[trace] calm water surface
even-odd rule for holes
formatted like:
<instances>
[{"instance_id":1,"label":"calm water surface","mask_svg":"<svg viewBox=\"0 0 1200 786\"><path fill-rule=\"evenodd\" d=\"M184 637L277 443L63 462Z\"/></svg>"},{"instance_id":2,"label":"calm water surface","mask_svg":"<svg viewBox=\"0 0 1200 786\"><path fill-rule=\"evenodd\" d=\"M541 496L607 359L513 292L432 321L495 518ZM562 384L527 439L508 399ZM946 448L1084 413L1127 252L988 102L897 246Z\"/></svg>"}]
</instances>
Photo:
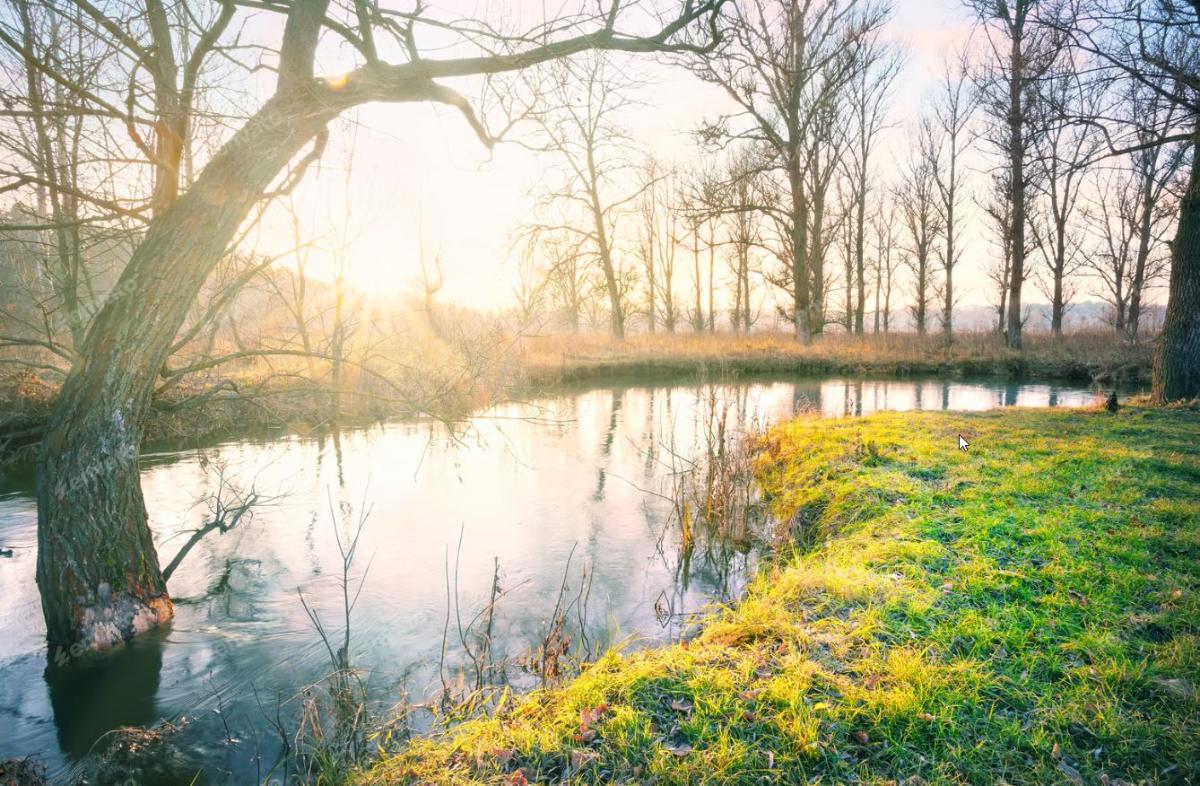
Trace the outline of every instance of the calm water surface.
<instances>
[{"instance_id":1,"label":"calm water surface","mask_svg":"<svg viewBox=\"0 0 1200 786\"><path fill-rule=\"evenodd\" d=\"M725 548L681 564L679 541L669 521L671 477L698 451L713 412L726 412L732 426L776 420L805 407L835 418L885 409L975 410L1006 406L1076 406L1092 402L1094 393L1079 387L950 382L852 381L833 379L599 389L503 407L479 417L454 439L437 423L399 423L343 434L247 441L145 455L142 485L163 564L210 512L202 501L218 488L220 473L275 499L250 521L225 535L211 534L191 553L170 581L178 615L170 626L102 659L73 658L66 668L49 669L35 582L36 511L28 469L0 478L0 546L15 550L0 566L0 758L38 753L60 779L68 777L109 729L169 721L183 725L170 749L141 777L150 782L206 783L246 783L264 778L281 749L266 717L294 712L301 691L329 672L329 659L298 598L298 591L339 635L341 561L334 532L370 508L353 577L371 564L353 618L351 658L382 705L431 697L443 685L439 659L447 611L447 574L457 574L458 605L465 621L485 606L497 562L503 595L495 622L497 651L514 656L540 640L565 576L573 596L589 574L591 590L582 625L592 646L638 646L678 636L690 615L712 602L735 598L754 562L754 553ZM444 674L450 678L464 659L452 627ZM508 677L520 688L533 682L514 667Z\"/></svg>"}]
</instances>

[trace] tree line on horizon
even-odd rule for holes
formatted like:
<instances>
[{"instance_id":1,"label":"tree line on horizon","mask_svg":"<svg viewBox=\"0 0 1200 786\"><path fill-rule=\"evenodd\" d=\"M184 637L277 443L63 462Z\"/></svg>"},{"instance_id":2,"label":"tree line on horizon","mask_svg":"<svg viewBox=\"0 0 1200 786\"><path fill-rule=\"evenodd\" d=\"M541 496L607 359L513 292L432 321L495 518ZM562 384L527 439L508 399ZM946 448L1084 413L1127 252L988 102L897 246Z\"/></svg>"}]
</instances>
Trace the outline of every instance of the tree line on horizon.
<instances>
[{"instance_id":1,"label":"tree line on horizon","mask_svg":"<svg viewBox=\"0 0 1200 786\"><path fill-rule=\"evenodd\" d=\"M791 325L798 340L807 341L831 328L855 335L888 331L898 311L915 332L952 334L960 296L966 219L973 213L986 225L990 248L981 271L989 283L995 329L1017 348L1029 319L1027 291L1032 284L1048 305L1048 329L1060 335L1076 297L1088 293L1108 305L1107 319L1118 334L1136 342L1146 332L1149 295L1169 274L1170 244L1194 152L1185 134L1190 114L1169 96L1180 80L1163 69L1132 80L1120 78L1103 54L1088 47L1097 35L1086 4L963 2L975 20L972 46L948 55L942 76L901 138L890 140L909 155L887 161L884 150L895 127L893 100L905 53L886 36L892 7L876 0L834 3L737 3L728 35L708 57L683 64L697 77L722 89L737 109L694 128L693 162L664 162L642 152L620 122L637 106L640 82L599 55L561 64L552 105L536 119L547 164L535 220L524 226L514 298L520 325L546 320L573 332L603 324L618 338L636 321L647 332L749 330L763 315Z\"/></svg>"}]
</instances>

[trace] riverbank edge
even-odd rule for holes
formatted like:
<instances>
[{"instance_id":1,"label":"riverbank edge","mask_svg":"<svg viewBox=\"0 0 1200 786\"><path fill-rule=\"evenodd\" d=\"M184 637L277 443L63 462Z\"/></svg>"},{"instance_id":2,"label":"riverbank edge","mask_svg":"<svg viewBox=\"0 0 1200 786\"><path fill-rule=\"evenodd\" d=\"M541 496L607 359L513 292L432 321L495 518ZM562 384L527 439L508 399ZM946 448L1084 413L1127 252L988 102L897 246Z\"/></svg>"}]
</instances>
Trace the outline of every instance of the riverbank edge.
<instances>
[{"instance_id":1,"label":"riverbank edge","mask_svg":"<svg viewBox=\"0 0 1200 786\"><path fill-rule=\"evenodd\" d=\"M860 377L923 377L953 379L988 379L1021 382L1037 380L1107 384L1149 384L1151 372L1149 363L1132 364L1115 369L1099 364L1089 364L1078 361L1043 361L1014 353L1010 356L951 360L864 361L838 358L810 359L768 354L718 357L657 358L632 356L598 360L585 359L569 360L558 366L536 366L523 370L520 391L536 390L545 386L597 384L611 380L630 378L664 380L711 379L728 380L745 376L792 375L810 377L836 375Z\"/></svg>"},{"instance_id":2,"label":"riverbank edge","mask_svg":"<svg viewBox=\"0 0 1200 786\"><path fill-rule=\"evenodd\" d=\"M771 374L986 378L1022 381L1037 379L1108 384L1136 384L1150 381L1153 342L1131 343L1109 334L1092 332L1056 336L1031 333L1023 350L1010 350L997 333L963 333L948 343L942 335L886 334L862 337L831 335L804 346L779 333L731 334L641 334L621 340L591 335L570 340L563 336L535 337L523 342L517 363L519 373L531 387L540 384L575 384L625 376L653 377L766 375Z\"/></svg>"},{"instance_id":3,"label":"riverbank edge","mask_svg":"<svg viewBox=\"0 0 1200 786\"><path fill-rule=\"evenodd\" d=\"M821 782L904 783L1190 783L1200 774L1200 410L1125 407L1115 416L1101 410L1009 410L978 413L883 413L842 422L800 418L771 429L761 445L755 471L777 517L816 548L779 554L735 607L711 612L696 638L684 645L606 656L569 684L520 698L498 716L471 721L424 740L352 777L352 783L490 784L559 783L789 783L820 776ZM966 453L957 448L959 433L972 444Z\"/></svg>"},{"instance_id":4,"label":"riverbank edge","mask_svg":"<svg viewBox=\"0 0 1200 786\"><path fill-rule=\"evenodd\" d=\"M1097 353L1096 336L1034 337L1027 351L1008 350L992 335L967 334L948 347L935 338L897 335L877 340L827 339L805 347L776 334L691 336L640 336L622 341L590 336L571 342L555 336L548 347L531 340L527 349L504 362L495 362L485 402L468 395L461 397L464 405L523 399L561 390L633 380L662 382L721 381L769 375L987 379L1023 382L1042 380L1108 385L1146 385L1151 375L1150 344L1128 344L1114 339L1108 353ZM332 426L328 394L318 387L299 391L288 385L273 389L244 381L241 387L254 390L253 396L215 395L229 387L227 380L212 384L190 386L154 402L145 429L146 447L184 439L200 444L249 432L313 433ZM40 432L50 414L56 389L33 376L0 387L0 462L20 462L33 458ZM337 428L365 427L393 418L420 414L393 402L348 396L336 423ZM436 415L453 419L469 415L460 407Z\"/></svg>"}]
</instances>

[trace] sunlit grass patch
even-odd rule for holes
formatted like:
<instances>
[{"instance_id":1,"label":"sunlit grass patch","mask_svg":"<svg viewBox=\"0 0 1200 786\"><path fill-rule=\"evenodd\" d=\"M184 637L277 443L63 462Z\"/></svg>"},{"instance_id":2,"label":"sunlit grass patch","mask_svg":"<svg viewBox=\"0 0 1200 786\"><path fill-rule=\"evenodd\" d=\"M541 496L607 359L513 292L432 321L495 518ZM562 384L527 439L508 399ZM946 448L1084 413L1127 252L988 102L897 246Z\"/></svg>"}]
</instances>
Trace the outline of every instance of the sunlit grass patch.
<instances>
[{"instance_id":1,"label":"sunlit grass patch","mask_svg":"<svg viewBox=\"0 0 1200 786\"><path fill-rule=\"evenodd\" d=\"M359 777L365 782L452 784L573 783L1010 783L1192 783L1200 781L1200 494L1195 478L1200 465L1200 419L1195 410L1124 408L1121 412L1022 410L969 414L883 414L860 420L830 421L800 418L766 434L754 468L773 512L780 520L803 524L809 540L800 546L783 544L736 607L715 612L688 644L604 658L563 689L536 693L493 718L470 722L423 740ZM970 452L956 449L960 430L973 435Z\"/></svg>"}]
</instances>

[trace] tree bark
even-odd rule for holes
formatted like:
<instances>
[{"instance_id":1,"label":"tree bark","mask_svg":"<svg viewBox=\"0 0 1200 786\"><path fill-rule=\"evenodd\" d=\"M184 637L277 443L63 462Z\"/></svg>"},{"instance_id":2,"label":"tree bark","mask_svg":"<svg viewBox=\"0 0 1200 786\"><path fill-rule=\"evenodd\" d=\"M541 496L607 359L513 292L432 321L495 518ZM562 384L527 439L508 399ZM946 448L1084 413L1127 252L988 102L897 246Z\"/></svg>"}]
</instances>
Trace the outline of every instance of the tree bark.
<instances>
[{"instance_id":1,"label":"tree bark","mask_svg":"<svg viewBox=\"0 0 1200 786\"><path fill-rule=\"evenodd\" d=\"M1200 178L1197 171L1197 162L1200 155L1200 128L1193 147L1193 161L1187 190L1181 202L1176 236L1173 243L1167 308L1162 332L1156 349L1152 374L1151 400L1160 404L1200 397Z\"/></svg>"}]
</instances>

